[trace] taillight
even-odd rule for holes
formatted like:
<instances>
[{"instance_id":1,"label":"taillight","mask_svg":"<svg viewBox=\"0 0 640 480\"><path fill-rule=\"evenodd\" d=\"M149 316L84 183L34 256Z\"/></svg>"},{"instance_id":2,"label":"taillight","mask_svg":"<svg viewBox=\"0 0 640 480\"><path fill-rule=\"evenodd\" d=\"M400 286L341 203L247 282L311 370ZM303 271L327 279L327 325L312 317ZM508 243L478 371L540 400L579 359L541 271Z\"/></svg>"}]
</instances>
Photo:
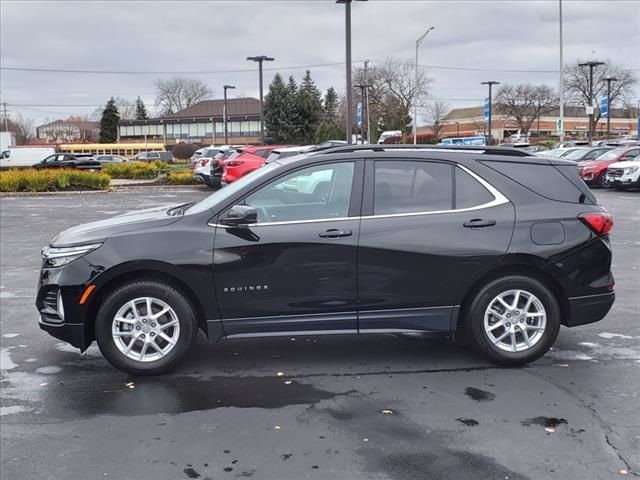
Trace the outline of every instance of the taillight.
<instances>
[{"instance_id":1,"label":"taillight","mask_svg":"<svg viewBox=\"0 0 640 480\"><path fill-rule=\"evenodd\" d=\"M591 213L581 213L578 217L581 221L595 233L600 236L606 235L613 229L613 217L607 212L595 212Z\"/></svg>"},{"instance_id":2,"label":"taillight","mask_svg":"<svg viewBox=\"0 0 640 480\"><path fill-rule=\"evenodd\" d=\"M229 167L237 167L245 163L244 161L240 160L234 160L226 162L226 166Z\"/></svg>"}]
</instances>

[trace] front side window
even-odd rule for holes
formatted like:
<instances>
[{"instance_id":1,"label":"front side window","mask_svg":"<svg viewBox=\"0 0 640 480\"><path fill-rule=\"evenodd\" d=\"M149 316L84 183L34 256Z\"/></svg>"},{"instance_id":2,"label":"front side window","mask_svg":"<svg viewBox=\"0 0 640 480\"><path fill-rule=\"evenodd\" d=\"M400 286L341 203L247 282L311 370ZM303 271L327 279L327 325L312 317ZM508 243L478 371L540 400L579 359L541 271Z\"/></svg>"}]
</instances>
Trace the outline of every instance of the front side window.
<instances>
[{"instance_id":1,"label":"front side window","mask_svg":"<svg viewBox=\"0 0 640 480\"><path fill-rule=\"evenodd\" d=\"M324 165L319 165L303 169L287 175L268 184L246 198L245 204L256 208L258 215L258 223L327 219L347 217L349 208L354 172L354 162L343 162Z\"/></svg>"},{"instance_id":2,"label":"front side window","mask_svg":"<svg viewBox=\"0 0 640 480\"><path fill-rule=\"evenodd\" d=\"M453 206L453 192L452 175L453 169L451 165L443 163L416 161L376 161L375 166L374 207L374 215L395 214L451 210Z\"/></svg>"}]
</instances>

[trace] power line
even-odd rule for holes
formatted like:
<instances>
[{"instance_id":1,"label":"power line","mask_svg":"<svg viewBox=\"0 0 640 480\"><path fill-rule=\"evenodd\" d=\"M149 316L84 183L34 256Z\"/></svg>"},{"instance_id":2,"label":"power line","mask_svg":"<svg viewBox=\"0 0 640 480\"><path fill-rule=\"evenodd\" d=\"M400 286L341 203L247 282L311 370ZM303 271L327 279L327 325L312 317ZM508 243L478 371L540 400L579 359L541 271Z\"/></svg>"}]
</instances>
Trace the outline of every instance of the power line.
<instances>
[{"instance_id":1,"label":"power line","mask_svg":"<svg viewBox=\"0 0 640 480\"><path fill-rule=\"evenodd\" d=\"M109 74L142 75L189 74L218 74L255 72L256 68L229 70L208 70L188 71L138 71L116 70L93 70L71 69L62 69L35 67L14 67L0 66L0 70L48 73L65 73L88 74ZM286 70L340 66L344 65L344 62L334 62L330 63L316 64L262 68L265 71L271 71Z\"/></svg>"}]
</instances>

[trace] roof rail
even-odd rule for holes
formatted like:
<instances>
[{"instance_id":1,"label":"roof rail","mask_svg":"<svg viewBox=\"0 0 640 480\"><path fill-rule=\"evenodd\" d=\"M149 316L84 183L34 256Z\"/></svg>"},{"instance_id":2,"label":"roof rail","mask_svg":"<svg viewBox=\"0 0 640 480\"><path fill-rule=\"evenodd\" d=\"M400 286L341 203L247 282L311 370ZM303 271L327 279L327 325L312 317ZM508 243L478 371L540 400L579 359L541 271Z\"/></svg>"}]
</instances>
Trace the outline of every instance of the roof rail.
<instances>
[{"instance_id":1,"label":"roof rail","mask_svg":"<svg viewBox=\"0 0 640 480\"><path fill-rule=\"evenodd\" d=\"M437 145L385 144L364 144L362 145L348 145L315 149L308 152L313 154L346 153L350 153L362 151L367 151L380 152L398 150L444 151L463 153L477 153L489 155L499 155L517 157L529 157L534 155L526 150L510 147L482 146L446 145Z\"/></svg>"}]
</instances>

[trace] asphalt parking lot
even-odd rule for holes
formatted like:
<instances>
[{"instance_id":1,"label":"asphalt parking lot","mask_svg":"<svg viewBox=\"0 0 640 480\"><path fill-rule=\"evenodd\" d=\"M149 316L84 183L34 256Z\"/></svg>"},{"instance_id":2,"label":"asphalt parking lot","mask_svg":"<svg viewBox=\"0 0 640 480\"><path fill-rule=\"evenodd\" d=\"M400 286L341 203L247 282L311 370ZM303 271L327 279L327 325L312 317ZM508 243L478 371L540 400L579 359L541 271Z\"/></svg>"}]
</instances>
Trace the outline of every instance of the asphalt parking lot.
<instances>
[{"instance_id":1,"label":"asphalt parking lot","mask_svg":"<svg viewBox=\"0 0 640 480\"><path fill-rule=\"evenodd\" d=\"M133 378L111 368L93 346L84 355L39 330L34 299L41 249L60 229L136 209L203 198L209 192L204 189L170 189L136 188L105 194L6 197L1 199L0 329L1 403L1 477L7 479L219 479L245 477L261 479L608 479L640 476L640 192L596 191L600 200L615 217L612 239L618 299L608 317L595 325L561 330L557 344L547 356L525 368L497 368L466 349L441 340L385 335L233 340L211 346L201 337L193 355L174 374L153 378Z\"/></svg>"}]
</instances>

